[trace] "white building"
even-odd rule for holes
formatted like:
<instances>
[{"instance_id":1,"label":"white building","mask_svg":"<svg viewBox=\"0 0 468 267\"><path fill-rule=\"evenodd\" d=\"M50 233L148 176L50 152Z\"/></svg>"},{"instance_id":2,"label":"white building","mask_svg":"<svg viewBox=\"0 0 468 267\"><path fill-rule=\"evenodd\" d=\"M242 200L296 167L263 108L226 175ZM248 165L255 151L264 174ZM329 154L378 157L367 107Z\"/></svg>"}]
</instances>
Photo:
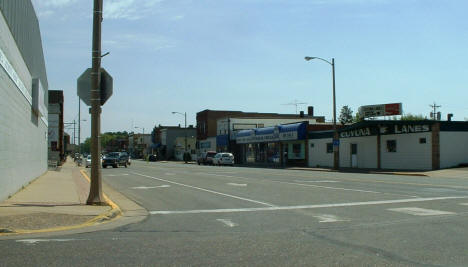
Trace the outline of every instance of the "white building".
<instances>
[{"instance_id":1,"label":"white building","mask_svg":"<svg viewBox=\"0 0 468 267\"><path fill-rule=\"evenodd\" d=\"M31 1L0 1L0 137L0 201L12 195L24 185L46 172L47 168L48 147L47 143L48 133L48 85L38 20Z\"/></svg>"},{"instance_id":2,"label":"white building","mask_svg":"<svg viewBox=\"0 0 468 267\"><path fill-rule=\"evenodd\" d=\"M468 163L468 122L412 121L363 121L340 130L340 167L380 169L421 170L432 170L452 167ZM333 167L333 158L332 131L309 133L309 167Z\"/></svg>"}]
</instances>

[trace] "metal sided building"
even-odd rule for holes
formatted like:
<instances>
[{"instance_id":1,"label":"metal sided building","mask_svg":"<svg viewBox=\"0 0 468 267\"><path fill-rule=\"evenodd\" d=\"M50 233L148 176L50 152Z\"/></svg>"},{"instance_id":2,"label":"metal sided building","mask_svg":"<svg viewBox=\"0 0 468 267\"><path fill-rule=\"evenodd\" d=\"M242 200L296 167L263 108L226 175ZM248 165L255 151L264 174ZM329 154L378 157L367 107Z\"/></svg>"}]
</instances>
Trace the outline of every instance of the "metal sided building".
<instances>
[{"instance_id":1,"label":"metal sided building","mask_svg":"<svg viewBox=\"0 0 468 267\"><path fill-rule=\"evenodd\" d=\"M339 130L340 144L340 167L351 168L417 170L432 170L453 167L468 163L468 122L456 122L423 120L425 121L362 121ZM309 147L308 166L313 167L333 167L333 158L332 131L311 131L309 135Z\"/></svg>"},{"instance_id":2,"label":"metal sided building","mask_svg":"<svg viewBox=\"0 0 468 267\"><path fill-rule=\"evenodd\" d=\"M47 171L48 145L48 86L39 25L31 0L0 0L0 134L0 201L17 192L21 187Z\"/></svg>"}]
</instances>

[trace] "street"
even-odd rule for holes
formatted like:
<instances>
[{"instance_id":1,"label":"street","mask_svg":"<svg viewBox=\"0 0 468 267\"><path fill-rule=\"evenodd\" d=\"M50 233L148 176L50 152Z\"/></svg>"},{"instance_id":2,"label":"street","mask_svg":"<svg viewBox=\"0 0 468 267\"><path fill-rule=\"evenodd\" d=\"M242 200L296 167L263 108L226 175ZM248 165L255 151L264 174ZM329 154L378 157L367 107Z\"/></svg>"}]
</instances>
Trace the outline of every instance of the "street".
<instances>
[{"instance_id":1,"label":"street","mask_svg":"<svg viewBox=\"0 0 468 267\"><path fill-rule=\"evenodd\" d=\"M153 265L241 265L280 266L284 265L339 266L387 265L396 266L466 266L467 260L468 231L466 222L468 218L468 178L423 177L377 174L348 173L237 167L200 166L192 164L135 161L127 168L108 168L102 170L103 179L109 185L146 209L150 214L144 221L107 231L32 239L0 240L0 266L24 265L45 266L93 265L108 266L123 265L130 266Z\"/></svg>"}]
</instances>

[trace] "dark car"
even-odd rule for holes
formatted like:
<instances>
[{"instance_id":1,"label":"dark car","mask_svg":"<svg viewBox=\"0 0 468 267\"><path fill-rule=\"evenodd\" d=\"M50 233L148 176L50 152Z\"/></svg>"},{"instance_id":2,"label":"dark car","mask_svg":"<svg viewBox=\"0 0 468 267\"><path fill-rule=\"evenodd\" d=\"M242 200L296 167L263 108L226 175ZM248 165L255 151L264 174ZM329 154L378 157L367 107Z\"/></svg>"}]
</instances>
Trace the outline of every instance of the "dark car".
<instances>
[{"instance_id":1,"label":"dark car","mask_svg":"<svg viewBox=\"0 0 468 267\"><path fill-rule=\"evenodd\" d=\"M128 155L127 157L124 153L118 152L110 152L103 158L102 165L103 168L107 168L107 166L113 166L111 167L116 168L119 166L123 166L126 168L127 168L128 162Z\"/></svg>"},{"instance_id":2,"label":"dark car","mask_svg":"<svg viewBox=\"0 0 468 267\"><path fill-rule=\"evenodd\" d=\"M201 164L208 165L212 165L213 163L213 157L218 153L214 151L209 151L201 154L199 158L198 157L197 162L200 166Z\"/></svg>"}]
</instances>

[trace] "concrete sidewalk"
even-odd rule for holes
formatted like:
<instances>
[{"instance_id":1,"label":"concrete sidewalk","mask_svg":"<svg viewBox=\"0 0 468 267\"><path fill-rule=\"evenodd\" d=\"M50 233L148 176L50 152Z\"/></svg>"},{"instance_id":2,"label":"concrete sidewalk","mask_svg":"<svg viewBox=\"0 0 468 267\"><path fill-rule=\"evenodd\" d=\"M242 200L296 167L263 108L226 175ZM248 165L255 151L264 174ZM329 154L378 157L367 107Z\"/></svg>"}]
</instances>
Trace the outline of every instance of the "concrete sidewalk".
<instances>
[{"instance_id":1,"label":"concrete sidewalk","mask_svg":"<svg viewBox=\"0 0 468 267\"><path fill-rule=\"evenodd\" d=\"M35 180L23 189L10 198L0 204L0 235L22 234L37 233L75 229L92 225L115 216L115 211L116 207L106 206L93 206L85 205L89 191L89 183L80 172L81 168L76 166L74 162L69 158L67 162L60 168L56 171L49 171Z\"/></svg>"}]
</instances>

